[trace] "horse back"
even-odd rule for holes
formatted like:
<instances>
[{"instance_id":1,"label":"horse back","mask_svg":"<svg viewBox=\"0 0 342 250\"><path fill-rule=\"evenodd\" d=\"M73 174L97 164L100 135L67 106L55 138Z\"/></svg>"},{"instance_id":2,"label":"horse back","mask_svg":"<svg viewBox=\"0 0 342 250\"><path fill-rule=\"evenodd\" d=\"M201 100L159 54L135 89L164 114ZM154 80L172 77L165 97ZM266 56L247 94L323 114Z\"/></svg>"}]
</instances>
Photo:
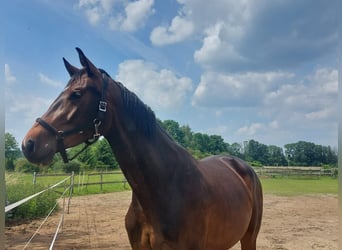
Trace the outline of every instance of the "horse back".
<instances>
[{"instance_id":1,"label":"horse back","mask_svg":"<svg viewBox=\"0 0 342 250\"><path fill-rule=\"evenodd\" d=\"M260 184L257 176L254 171L247 163L240 159L236 157L226 155L228 156L211 156L203 159L199 161L199 169L205 179L210 183L209 185L213 187L229 187L232 191L239 187L230 187L234 184L238 185L241 184L243 188L252 196L253 190L255 186Z\"/></svg>"}]
</instances>

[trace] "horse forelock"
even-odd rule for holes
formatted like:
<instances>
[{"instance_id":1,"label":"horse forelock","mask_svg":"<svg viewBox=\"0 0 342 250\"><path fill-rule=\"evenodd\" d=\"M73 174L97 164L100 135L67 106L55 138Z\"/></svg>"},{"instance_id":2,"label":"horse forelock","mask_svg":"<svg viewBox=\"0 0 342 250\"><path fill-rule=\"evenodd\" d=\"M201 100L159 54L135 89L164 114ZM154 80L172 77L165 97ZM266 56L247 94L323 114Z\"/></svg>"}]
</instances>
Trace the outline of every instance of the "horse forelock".
<instances>
[{"instance_id":1,"label":"horse forelock","mask_svg":"<svg viewBox=\"0 0 342 250\"><path fill-rule=\"evenodd\" d=\"M76 81L77 82L79 82L81 79L81 77L84 72L81 70L72 75L64 89L64 91L71 87L71 84Z\"/></svg>"}]
</instances>

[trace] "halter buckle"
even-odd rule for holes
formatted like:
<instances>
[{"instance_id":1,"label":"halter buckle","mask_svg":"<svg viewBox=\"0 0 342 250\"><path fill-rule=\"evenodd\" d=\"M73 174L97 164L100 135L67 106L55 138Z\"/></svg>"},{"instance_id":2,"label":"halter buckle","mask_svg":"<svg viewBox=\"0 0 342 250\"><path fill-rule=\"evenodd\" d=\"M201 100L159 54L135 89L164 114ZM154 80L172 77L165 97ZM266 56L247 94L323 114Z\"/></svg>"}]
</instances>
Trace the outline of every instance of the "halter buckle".
<instances>
[{"instance_id":1,"label":"halter buckle","mask_svg":"<svg viewBox=\"0 0 342 250\"><path fill-rule=\"evenodd\" d=\"M103 101L100 101L99 104L99 111L106 112L107 102Z\"/></svg>"}]
</instances>

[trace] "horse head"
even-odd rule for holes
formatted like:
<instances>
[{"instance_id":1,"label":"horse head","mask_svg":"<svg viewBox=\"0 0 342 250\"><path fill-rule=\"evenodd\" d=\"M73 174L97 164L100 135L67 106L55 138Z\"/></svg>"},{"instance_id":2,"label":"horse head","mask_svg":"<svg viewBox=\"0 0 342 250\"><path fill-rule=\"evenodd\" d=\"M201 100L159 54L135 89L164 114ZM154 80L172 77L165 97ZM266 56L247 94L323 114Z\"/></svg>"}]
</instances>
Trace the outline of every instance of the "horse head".
<instances>
[{"instance_id":1,"label":"horse head","mask_svg":"<svg viewBox=\"0 0 342 250\"><path fill-rule=\"evenodd\" d=\"M63 57L64 64L70 76L70 79L65 88L41 117L37 119L33 126L27 133L22 142L22 150L26 158L33 163L46 164L51 162L55 153L60 152L65 162L68 162L65 149L75 146L84 142L90 143L97 140L99 136L104 134L106 126L105 124L108 119L106 114L107 108L107 94L106 90L110 77L103 71L95 67L93 63L89 60L79 48L76 48L79 55L80 63L84 67L80 69L72 65Z\"/></svg>"}]
</instances>

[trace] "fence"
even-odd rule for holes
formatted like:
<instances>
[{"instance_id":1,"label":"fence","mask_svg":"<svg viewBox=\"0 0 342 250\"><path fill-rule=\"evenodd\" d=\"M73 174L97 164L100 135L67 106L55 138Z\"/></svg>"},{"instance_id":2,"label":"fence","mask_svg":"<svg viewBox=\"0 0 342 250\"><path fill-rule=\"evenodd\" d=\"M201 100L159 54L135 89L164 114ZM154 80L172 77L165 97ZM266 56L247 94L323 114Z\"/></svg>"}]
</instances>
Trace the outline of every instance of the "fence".
<instances>
[{"instance_id":1,"label":"fence","mask_svg":"<svg viewBox=\"0 0 342 250\"><path fill-rule=\"evenodd\" d=\"M9 205L5 207L5 213L6 213L19 206L38 196L47 191L58 187L64 184L64 190L59 198L64 200L63 201L61 216L54 235L51 241L51 243L49 249L53 249L54 244L58 234L63 224L64 216L66 210L68 214L69 213L70 201L71 199L74 182L74 175L72 172L72 175L70 175L61 181L45 189L30 196L26 197L21 200ZM23 248L24 249L26 249L42 227L55 209L58 203L57 201L54 206L53 206L48 214L27 242ZM65 198L66 200L66 195L69 190L68 202L67 205L67 209L66 209L66 205ZM37 174L34 174L34 179L33 183L35 184ZM69 179L71 181L67 187L66 183Z\"/></svg>"},{"instance_id":2,"label":"fence","mask_svg":"<svg viewBox=\"0 0 342 250\"><path fill-rule=\"evenodd\" d=\"M264 166L260 168L256 168L255 170L259 176L263 177L297 177L318 178L318 179L322 176L327 176L336 177L337 175L337 170L335 169L324 169L321 167L305 167L285 166Z\"/></svg>"},{"instance_id":3,"label":"fence","mask_svg":"<svg viewBox=\"0 0 342 250\"><path fill-rule=\"evenodd\" d=\"M120 180L105 180L104 176L113 175L122 175L122 171L112 171L110 172L101 172L91 173L81 172L78 174L78 178L75 174L74 181L74 185L77 190L82 192L84 188L86 188L91 185L99 185L100 187L101 193L103 190L103 185L108 184L117 184L121 183L123 184L125 189L128 182L127 181L124 177ZM43 177L54 176L70 176L66 174L40 174L34 173L33 175L33 179L32 181L34 185L37 183L37 178ZM90 177L96 177L94 176L99 176L99 177L96 181L92 178Z\"/></svg>"},{"instance_id":4,"label":"fence","mask_svg":"<svg viewBox=\"0 0 342 250\"><path fill-rule=\"evenodd\" d=\"M63 229L64 214L69 213L70 205L70 201L75 187L82 190L85 187L92 185L100 185L101 192L103 189L103 185L108 184L122 183L126 189L127 180L123 176L122 180L105 180L104 176L113 175L122 175L122 171L116 171L114 172L104 172L92 173L86 174L85 172L79 173L78 177L78 181L75 181L75 177L74 173L70 174L42 174L34 173L33 176L32 183L34 186L34 190L36 190L36 185L38 181L38 178L42 178L50 176L58 176L62 177L65 176L66 178L47 188L22 199L5 207L5 213L9 212L15 208L29 201L34 198L38 197L42 194L49 190L59 188L64 186L64 191L62 191L59 200L63 199L62 200L63 203L61 211L61 216L54 235L51 241L49 249L53 249L54 244L61 229ZM48 214L31 237L27 242L23 249L27 248L31 242L39 232L50 216L55 209L58 203L53 206ZM89 178L98 176L98 181L94 181L94 178ZM55 190L56 193L60 191ZM68 183L66 182L71 181Z\"/></svg>"},{"instance_id":5,"label":"fence","mask_svg":"<svg viewBox=\"0 0 342 250\"><path fill-rule=\"evenodd\" d=\"M100 190L103 191L103 185L106 184L116 184L121 183L123 184L125 189L126 189L127 180L123 177L123 179L122 180L118 180L104 181L104 176L109 175L122 175L122 172L120 171L114 171L112 172L102 172L85 174L84 172L80 173L78 179L78 190L80 190L82 191L84 187L86 187L90 185L100 185ZM89 181L89 180L91 176L99 176L99 181ZM85 183L85 177L87 174L87 180Z\"/></svg>"}]
</instances>

